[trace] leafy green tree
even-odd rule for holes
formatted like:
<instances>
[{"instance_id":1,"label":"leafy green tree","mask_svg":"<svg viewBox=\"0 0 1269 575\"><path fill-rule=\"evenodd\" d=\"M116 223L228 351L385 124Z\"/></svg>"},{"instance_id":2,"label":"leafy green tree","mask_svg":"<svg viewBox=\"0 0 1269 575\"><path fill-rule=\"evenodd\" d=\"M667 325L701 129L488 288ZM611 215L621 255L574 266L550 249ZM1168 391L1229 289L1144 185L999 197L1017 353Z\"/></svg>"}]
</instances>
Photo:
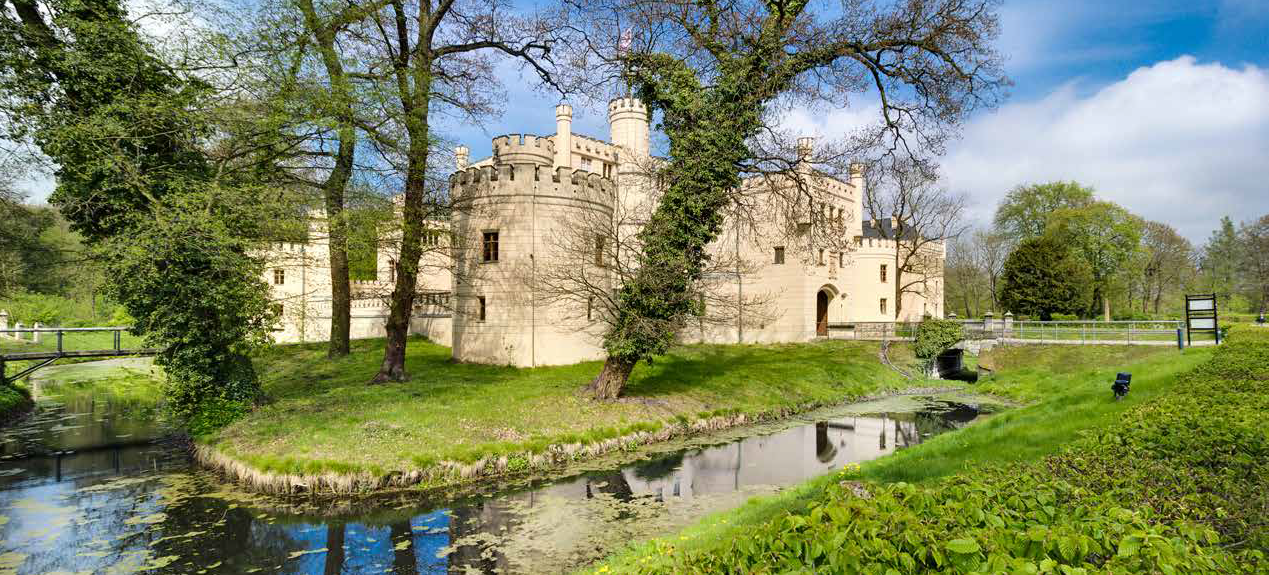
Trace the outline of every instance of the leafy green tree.
<instances>
[{"instance_id":1,"label":"leafy green tree","mask_svg":"<svg viewBox=\"0 0 1269 575\"><path fill-rule=\"evenodd\" d=\"M1172 227L1166 224L1151 221L1144 224L1142 239L1142 245L1146 258L1143 268L1143 284L1142 313L1146 312L1148 306L1153 305L1153 313L1158 314L1165 293L1170 291L1174 293L1194 273L1194 250L1189 241L1183 237Z\"/></svg>"},{"instance_id":2,"label":"leafy green tree","mask_svg":"<svg viewBox=\"0 0 1269 575\"><path fill-rule=\"evenodd\" d=\"M742 182L741 171L754 165L750 144L769 132L775 103L800 96L844 106L848 94L875 89L882 104L880 124L862 140L888 151L938 151L966 113L977 107L994 105L1005 80L992 44L999 27L993 3L957 0L903 3L893 6L850 3L833 12L815 13L806 2L706 1L685 4L666 0L634 3L609 0L576 1L579 13L591 18L583 59L597 63L585 71L591 76L605 77L605 70L615 71L661 119L660 126L669 141L669 157L658 176L668 184L642 231L637 273L619 289L614 317L603 339L608 358L590 389L598 399L620 397L637 362L668 350L687 319L703 313L693 289L705 266L706 246L718 236L723 212Z\"/></svg>"},{"instance_id":3,"label":"leafy green tree","mask_svg":"<svg viewBox=\"0 0 1269 575\"><path fill-rule=\"evenodd\" d=\"M1072 254L1070 250L1055 238L1048 235L1022 241L1010 254L1004 264L1001 279L1001 304L1007 311L1039 317L1043 321L1051 320L1054 313L1076 314L1087 310L1090 298L1090 289L1093 284L1092 275L1087 264Z\"/></svg>"},{"instance_id":4,"label":"leafy green tree","mask_svg":"<svg viewBox=\"0 0 1269 575\"><path fill-rule=\"evenodd\" d=\"M1241 226L1239 234L1243 244L1242 255L1242 266L1251 299L1256 305L1256 311L1263 314L1269 307L1269 213L1254 221L1245 223Z\"/></svg>"},{"instance_id":5,"label":"leafy green tree","mask_svg":"<svg viewBox=\"0 0 1269 575\"><path fill-rule=\"evenodd\" d=\"M252 347L266 340L273 318L258 259L252 256L282 218L266 211L276 194L245 183L257 175L253 167L235 164L244 156L227 147L233 138L216 139L210 85L167 65L140 36L125 9L117 0L6 0L0 8L0 90L10 139L30 139L56 164L57 187L50 199L92 248L106 257L109 294L126 308L149 345L163 350L157 359L165 368L173 411L197 430L206 430L245 408L258 394L257 378L248 355Z\"/></svg>"},{"instance_id":6,"label":"leafy green tree","mask_svg":"<svg viewBox=\"0 0 1269 575\"><path fill-rule=\"evenodd\" d=\"M1238 232L1232 219L1226 216L1221 219L1219 228L1212 233L1202 250L1200 265L1204 279L1203 283L1206 289L1215 294L1222 303L1228 305L1232 297L1238 291L1240 276L1240 262L1244 259L1243 252L1244 247L1239 237Z\"/></svg>"},{"instance_id":7,"label":"leafy green tree","mask_svg":"<svg viewBox=\"0 0 1269 575\"><path fill-rule=\"evenodd\" d=\"M999 204L994 219L995 227L1015 243L1044 234L1048 227L1052 216L1059 210L1085 207L1094 201L1094 193L1092 189L1081 185L1073 181L1059 181L1041 184L1020 185L1011 190Z\"/></svg>"},{"instance_id":8,"label":"leafy green tree","mask_svg":"<svg viewBox=\"0 0 1269 575\"><path fill-rule=\"evenodd\" d=\"M1087 265L1092 277L1093 302L1087 312L1090 316L1097 314L1099 305L1106 321L1110 321L1110 292L1112 283L1139 247L1143 221L1117 204L1103 201L1094 201L1082 207L1059 209L1050 216L1047 233L1068 247L1075 256L1083 260Z\"/></svg>"}]
</instances>

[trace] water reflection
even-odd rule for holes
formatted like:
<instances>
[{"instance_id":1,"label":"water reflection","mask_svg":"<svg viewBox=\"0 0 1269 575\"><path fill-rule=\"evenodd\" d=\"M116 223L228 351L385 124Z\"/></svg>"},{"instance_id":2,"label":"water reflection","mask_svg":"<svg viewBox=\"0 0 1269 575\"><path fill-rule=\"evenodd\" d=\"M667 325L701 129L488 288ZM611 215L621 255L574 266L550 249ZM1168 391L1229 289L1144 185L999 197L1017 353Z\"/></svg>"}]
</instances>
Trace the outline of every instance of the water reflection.
<instances>
[{"instance_id":1,"label":"water reflection","mask_svg":"<svg viewBox=\"0 0 1269 575\"><path fill-rule=\"evenodd\" d=\"M523 490L433 507L422 501L401 503L346 521L328 521L278 512L284 502L237 492L210 474L190 469L179 451L156 445L119 446L119 430L141 438L160 434L136 410L120 415L108 401L69 405L59 415L45 417L20 430L49 450L60 450L59 437L72 442L96 434L108 447L92 451L85 441L76 444L79 454L20 458L0 464L0 573L88 572L354 574L510 573L566 571L607 554L615 545L668 532L693 523L705 514L737 505L755 494L768 493L852 463L876 458L972 420L978 411L958 404L925 404L920 411L838 417L720 444L666 453L623 468L587 474ZM69 438L50 428L73 420L83 427ZM88 404L91 417L74 411Z\"/></svg>"}]
</instances>

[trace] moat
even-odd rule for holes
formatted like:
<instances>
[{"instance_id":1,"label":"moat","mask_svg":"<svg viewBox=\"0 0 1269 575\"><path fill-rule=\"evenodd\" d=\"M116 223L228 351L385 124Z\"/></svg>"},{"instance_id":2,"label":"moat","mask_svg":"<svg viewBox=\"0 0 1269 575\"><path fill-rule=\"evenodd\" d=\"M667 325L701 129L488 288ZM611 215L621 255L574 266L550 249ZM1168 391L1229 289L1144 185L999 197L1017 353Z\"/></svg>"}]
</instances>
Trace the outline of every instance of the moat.
<instances>
[{"instance_id":1,"label":"moat","mask_svg":"<svg viewBox=\"0 0 1269 575\"><path fill-rule=\"evenodd\" d=\"M128 370L135 376L148 368L144 362L126 360L110 364L73 366L72 383L34 384L40 408L28 421L4 431L0 444L0 574L67 572L116 573L286 573L297 574L372 573L559 573L587 564L632 541L673 532L707 515L855 463L879 457L967 424L980 416L975 405L933 398L898 397L822 412L802 420L742 430L665 447L636 463L585 472L485 496L440 502L411 494L372 501L314 502L278 499L241 492L212 473L192 468L182 446L166 439L154 404L121 391L119 385L93 385L91 380Z\"/></svg>"}]
</instances>

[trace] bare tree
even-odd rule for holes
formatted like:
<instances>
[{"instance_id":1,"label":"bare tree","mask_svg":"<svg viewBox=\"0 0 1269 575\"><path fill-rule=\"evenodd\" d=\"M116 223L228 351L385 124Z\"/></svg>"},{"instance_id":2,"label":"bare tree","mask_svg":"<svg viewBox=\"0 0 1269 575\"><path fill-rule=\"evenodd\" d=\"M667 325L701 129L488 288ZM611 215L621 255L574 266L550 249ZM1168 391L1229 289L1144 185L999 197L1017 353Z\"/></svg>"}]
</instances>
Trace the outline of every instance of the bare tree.
<instances>
[{"instance_id":1,"label":"bare tree","mask_svg":"<svg viewBox=\"0 0 1269 575\"><path fill-rule=\"evenodd\" d=\"M374 382L399 381L407 377L404 362L410 316L415 304L421 260L428 247L423 244L437 220L449 217L448 180L449 164L445 156L433 154L440 139L432 127L433 116L448 114L478 122L496 112L496 103L502 99L494 69L494 53L519 59L548 82L556 19L517 16L500 0L378 0L346 4L341 10L338 44L361 66L345 75L369 112L354 119L379 160L393 172L392 182L402 190L398 207L399 223L384 359Z\"/></svg>"},{"instance_id":2,"label":"bare tree","mask_svg":"<svg viewBox=\"0 0 1269 575\"><path fill-rule=\"evenodd\" d=\"M985 275L988 281L988 290L990 297L992 310L999 310L999 281L1003 270L1003 266L1012 248L1012 243L1006 233L999 231L980 230L975 231L972 236L972 244L976 263Z\"/></svg>"},{"instance_id":3,"label":"bare tree","mask_svg":"<svg viewBox=\"0 0 1269 575\"><path fill-rule=\"evenodd\" d=\"M1194 251L1193 246L1172 227L1163 223L1148 221L1143 226L1142 245L1145 251L1145 259L1143 271L1142 312L1146 314L1149 305L1153 304L1153 313L1158 313L1164 292L1170 288L1179 286L1193 271Z\"/></svg>"},{"instance_id":4,"label":"bare tree","mask_svg":"<svg viewBox=\"0 0 1269 575\"><path fill-rule=\"evenodd\" d=\"M967 227L962 221L966 197L948 191L938 185L937 177L924 167L913 163L902 162L889 169L883 170L874 177L867 196L867 210L873 217L871 225L880 237L891 242L894 247L895 319L902 317L904 295L920 295L929 297L936 289L942 276L946 242L960 236Z\"/></svg>"}]
</instances>

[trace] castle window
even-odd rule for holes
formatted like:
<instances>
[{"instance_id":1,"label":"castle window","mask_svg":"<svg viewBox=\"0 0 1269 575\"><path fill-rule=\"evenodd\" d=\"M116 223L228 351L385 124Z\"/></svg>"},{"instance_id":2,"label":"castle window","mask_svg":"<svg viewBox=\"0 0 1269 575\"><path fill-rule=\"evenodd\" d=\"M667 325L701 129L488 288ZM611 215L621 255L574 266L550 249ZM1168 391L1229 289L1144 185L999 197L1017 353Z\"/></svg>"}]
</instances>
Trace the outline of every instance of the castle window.
<instances>
[{"instance_id":1,"label":"castle window","mask_svg":"<svg viewBox=\"0 0 1269 575\"><path fill-rule=\"evenodd\" d=\"M588 171L592 171L592 162L590 158L582 158L581 163L581 169Z\"/></svg>"},{"instance_id":2,"label":"castle window","mask_svg":"<svg viewBox=\"0 0 1269 575\"><path fill-rule=\"evenodd\" d=\"M605 255L606 239L602 236L597 236L595 239L594 254L594 262L597 267L605 267Z\"/></svg>"},{"instance_id":3,"label":"castle window","mask_svg":"<svg viewBox=\"0 0 1269 575\"><path fill-rule=\"evenodd\" d=\"M394 283L396 279L396 265L397 263L395 259L389 259L388 274L388 282Z\"/></svg>"},{"instance_id":4,"label":"castle window","mask_svg":"<svg viewBox=\"0 0 1269 575\"><path fill-rule=\"evenodd\" d=\"M845 266L845 252L839 252L838 257L839 262L838 263L839 267L844 268Z\"/></svg>"},{"instance_id":5,"label":"castle window","mask_svg":"<svg viewBox=\"0 0 1269 575\"><path fill-rule=\"evenodd\" d=\"M884 284L887 280L887 265L883 264L880 267L880 282Z\"/></svg>"},{"instance_id":6,"label":"castle window","mask_svg":"<svg viewBox=\"0 0 1269 575\"><path fill-rule=\"evenodd\" d=\"M482 322L486 320L487 313L486 296L478 296L478 321Z\"/></svg>"},{"instance_id":7,"label":"castle window","mask_svg":"<svg viewBox=\"0 0 1269 575\"><path fill-rule=\"evenodd\" d=\"M593 296L587 299L587 320L593 320L593 308L594 298Z\"/></svg>"},{"instance_id":8,"label":"castle window","mask_svg":"<svg viewBox=\"0 0 1269 575\"><path fill-rule=\"evenodd\" d=\"M818 265L825 265L825 250L821 248L818 253Z\"/></svg>"},{"instance_id":9,"label":"castle window","mask_svg":"<svg viewBox=\"0 0 1269 575\"><path fill-rule=\"evenodd\" d=\"M785 263L785 249L782 245L774 248L774 264L781 265Z\"/></svg>"},{"instance_id":10,"label":"castle window","mask_svg":"<svg viewBox=\"0 0 1269 575\"><path fill-rule=\"evenodd\" d=\"M285 270L281 268L275 268L273 271L273 281L274 285L283 285L285 282Z\"/></svg>"},{"instance_id":11,"label":"castle window","mask_svg":"<svg viewBox=\"0 0 1269 575\"><path fill-rule=\"evenodd\" d=\"M887 298L881 298L879 308L881 314L887 314ZM483 297L482 300L483 303Z\"/></svg>"},{"instance_id":12,"label":"castle window","mask_svg":"<svg viewBox=\"0 0 1269 575\"><path fill-rule=\"evenodd\" d=\"M499 261L499 232L495 231L487 231L483 233L482 258L482 262L495 262Z\"/></svg>"},{"instance_id":13,"label":"castle window","mask_svg":"<svg viewBox=\"0 0 1269 575\"><path fill-rule=\"evenodd\" d=\"M435 246L439 245L440 232L433 230L426 230L423 235L422 240L423 245L428 246Z\"/></svg>"}]
</instances>

